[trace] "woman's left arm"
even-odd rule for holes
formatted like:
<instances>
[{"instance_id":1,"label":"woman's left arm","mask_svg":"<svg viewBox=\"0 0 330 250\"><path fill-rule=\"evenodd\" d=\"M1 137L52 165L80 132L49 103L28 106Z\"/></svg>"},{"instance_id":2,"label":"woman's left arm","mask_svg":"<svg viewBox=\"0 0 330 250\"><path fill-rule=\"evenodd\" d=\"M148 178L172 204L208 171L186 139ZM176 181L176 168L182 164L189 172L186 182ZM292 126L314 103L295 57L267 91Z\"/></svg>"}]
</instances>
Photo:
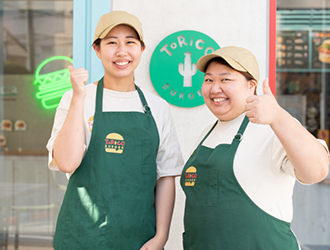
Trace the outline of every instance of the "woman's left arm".
<instances>
[{"instance_id":1,"label":"woman's left arm","mask_svg":"<svg viewBox=\"0 0 330 250\"><path fill-rule=\"evenodd\" d=\"M156 222L156 234L153 238L146 242L140 250L162 250L164 247L168 239L172 215L174 206L175 196L175 176L165 176L167 177L162 177L157 180L155 195Z\"/></svg>"},{"instance_id":2,"label":"woman's left arm","mask_svg":"<svg viewBox=\"0 0 330 250\"><path fill-rule=\"evenodd\" d=\"M295 170L296 175L299 180L304 183L309 184L320 182L328 175L329 167L329 156L327 151L323 145L311 134L292 117L289 113L279 106L268 85L268 78L263 83L263 88L264 94L259 96L252 96L247 99L246 114L249 118L251 122L261 124L269 124L283 146Z\"/></svg>"}]
</instances>

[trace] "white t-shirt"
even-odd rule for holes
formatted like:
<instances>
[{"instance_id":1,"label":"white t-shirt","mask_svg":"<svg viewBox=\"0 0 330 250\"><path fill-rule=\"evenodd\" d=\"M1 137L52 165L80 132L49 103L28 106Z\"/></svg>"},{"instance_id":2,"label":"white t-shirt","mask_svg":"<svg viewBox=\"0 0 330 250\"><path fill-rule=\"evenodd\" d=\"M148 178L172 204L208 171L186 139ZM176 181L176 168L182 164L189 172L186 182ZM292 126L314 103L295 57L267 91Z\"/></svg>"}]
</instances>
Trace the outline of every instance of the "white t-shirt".
<instances>
[{"instance_id":1,"label":"white t-shirt","mask_svg":"<svg viewBox=\"0 0 330 250\"><path fill-rule=\"evenodd\" d=\"M256 205L269 214L284 221L291 222L293 213L292 198L293 190L296 179L293 167L282 145L269 125L262 125L249 122L244 133L236 153L233 166L235 175L239 183L245 192ZM231 144L245 116L245 112L243 114L231 121L219 121L217 125L203 143L203 146L214 148L220 144ZM213 125L210 125L204 132L199 141L203 138ZM323 145L327 148L325 142L321 141Z\"/></svg>"},{"instance_id":2,"label":"white t-shirt","mask_svg":"<svg viewBox=\"0 0 330 250\"><path fill-rule=\"evenodd\" d=\"M148 92L142 90L146 100L150 108L158 129L159 137L159 148L156 160L157 166L157 178L168 176L176 176L180 175L183 167L183 160L181 152L169 106L164 100ZM103 111L123 111L143 112L143 106L139 96L137 90L130 92L120 92L107 89L104 89L103 98ZM52 130L51 136L46 146L49 152L49 169L58 170L57 166L51 164L52 160L52 153L54 141L64 122L71 102L73 91L71 90L64 94L57 109ZM89 144L91 136L91 131L93 124L93 118L95 111L95 101L97 85L93 84L89 84L86 86L87 90L84 106L84 116L85 154Z\"/></svg>"}]
</instances>

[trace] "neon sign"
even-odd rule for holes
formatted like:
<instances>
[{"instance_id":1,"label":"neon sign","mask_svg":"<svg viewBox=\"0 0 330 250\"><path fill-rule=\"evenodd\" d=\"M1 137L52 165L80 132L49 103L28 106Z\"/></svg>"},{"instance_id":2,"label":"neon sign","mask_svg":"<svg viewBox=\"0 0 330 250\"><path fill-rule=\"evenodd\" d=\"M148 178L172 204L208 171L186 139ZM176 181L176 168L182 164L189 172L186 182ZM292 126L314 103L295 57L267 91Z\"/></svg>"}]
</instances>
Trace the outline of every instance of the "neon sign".
<instances>
[{"instance_id":1,"label":"neon sign","mask_svg":"<svg viewBox=\"0 0 330 250\"><path fill-rule=\"evenodd\" d=\"M52 61L59 60L64 60L70 62L72 65L73 61L71 58L64 56L55 56L50 58L49 58L42 62L38 67L35 73L35 79L34 84L37 85L38 83L38 91L36 94L37 99L41 100L42 106L46 109L53 109L57 107L60 101L60 100L64 93L72 88L70 81L70 73L69 69L64 69L45 74L40 74L41 69L48 63Z\"/></svg>"}]
</instances>

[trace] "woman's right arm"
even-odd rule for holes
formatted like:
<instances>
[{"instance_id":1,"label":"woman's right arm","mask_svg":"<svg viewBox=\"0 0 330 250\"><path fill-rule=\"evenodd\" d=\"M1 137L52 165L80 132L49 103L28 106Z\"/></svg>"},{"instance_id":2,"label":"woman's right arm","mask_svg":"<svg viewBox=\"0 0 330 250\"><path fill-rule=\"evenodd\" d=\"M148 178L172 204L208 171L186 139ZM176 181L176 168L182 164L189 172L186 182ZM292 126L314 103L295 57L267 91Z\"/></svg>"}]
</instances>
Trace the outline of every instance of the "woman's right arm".
<instances>
[{"instance_id":1,"label":"woman's right arm","mask_svg":"<svg viewBox=\"0 0 330 250\"><path fill-rule=\"evenodd\" d=\"M54 142L53 151L53 157L56 162L59 169L63 172L67 173L71 173L77 169L80 164L83 157L84 149L84 104L86 93L86 83L88 79L88 72L85 68L75 69L71 66L69 66L71 83L72 84L73 94L70 106L65 121Z\"/></svg>"}]
</instances>

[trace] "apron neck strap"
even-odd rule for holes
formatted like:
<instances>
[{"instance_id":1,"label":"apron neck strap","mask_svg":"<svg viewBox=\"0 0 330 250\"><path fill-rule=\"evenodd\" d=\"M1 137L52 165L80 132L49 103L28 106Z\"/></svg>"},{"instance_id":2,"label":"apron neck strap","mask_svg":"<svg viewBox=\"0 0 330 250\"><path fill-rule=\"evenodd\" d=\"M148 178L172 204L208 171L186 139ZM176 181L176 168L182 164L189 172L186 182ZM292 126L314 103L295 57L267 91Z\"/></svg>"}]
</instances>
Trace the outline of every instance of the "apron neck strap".
<instances>
[{"instance_id":1,"label":"apron neck strap","mask_svg":"<svg viewBox=\"0 0 330 250\"><path fill-rule=\"evenodd\" d=\"M217 124L218 123L218 119L209 131L202 140L199 144L198 147L202 145L205 140L213 130Z\"/></svg>"},{"instance_id":2,"label":"apron neck strap","mask_svg":"<svg viewBox=\"0 0 330 250\"><path fill-rule=\"evenodd\" d=\"M95 111L98 112L102 112L103 98L103 78L105 77L103 77L98 81L97 88L96 96Z\"/></svg>"},{"instance_id":3,"label":"apron neck strap","mask_svg":"<svg viewBox=\"0 0 330 250\"><path fill-rule=\"evenodd\" d=\"M135 86L136 90L137 90L141 101L143 106L143 109L144 113L151 114L150 107L149 107L147 102L144 96L144 95L140 89L136 84Z\"/></svg>"},{"instance_id":4,"label":"apron neck strap","mask_svg":"<svg viewBox=\"0 0 330 250\"><path fill-rule=\"evenodd\" d=\"M249 118L246 116L245 116L243 121L238 131L233 140L233 144L234 142L238 142L238 143L242 140L244 132L246 128L248 123L249 123Z\"/></svg>"},{"instance_id":5,"label":"apron neck strap","mask_svg":"<svg viewBox=\"0 0 330 250\"><path fill-rule=\"evenodd\" d=\"M97 88L96 96L95 111L98 112L102 112L103 100L103 88L104 84L103 81L104 77L103 77L98 81ZM136 89L138 93L143 106L143 111L148 114L151 113L150 108L148 105L146 100L142 92L138 86L134 84Z\"/></svg>"},{"instance_id":6,"label":"apron neck strap","mask_svg":"<svg viewBox=\"0 0 330 250\"><path fill-rule=\"evenodd\" d=\"M233 141L240 142L242 140L243 136L243 134L246 128L248 123L249 123L249 119L246 115L238 131L233 140ZM203 144L203 143L205 140L213 130L217 124L219 120L217 120L213 126L205 136L201 142L199 143L198 147Z\"/></svg>"}]
</instances>

